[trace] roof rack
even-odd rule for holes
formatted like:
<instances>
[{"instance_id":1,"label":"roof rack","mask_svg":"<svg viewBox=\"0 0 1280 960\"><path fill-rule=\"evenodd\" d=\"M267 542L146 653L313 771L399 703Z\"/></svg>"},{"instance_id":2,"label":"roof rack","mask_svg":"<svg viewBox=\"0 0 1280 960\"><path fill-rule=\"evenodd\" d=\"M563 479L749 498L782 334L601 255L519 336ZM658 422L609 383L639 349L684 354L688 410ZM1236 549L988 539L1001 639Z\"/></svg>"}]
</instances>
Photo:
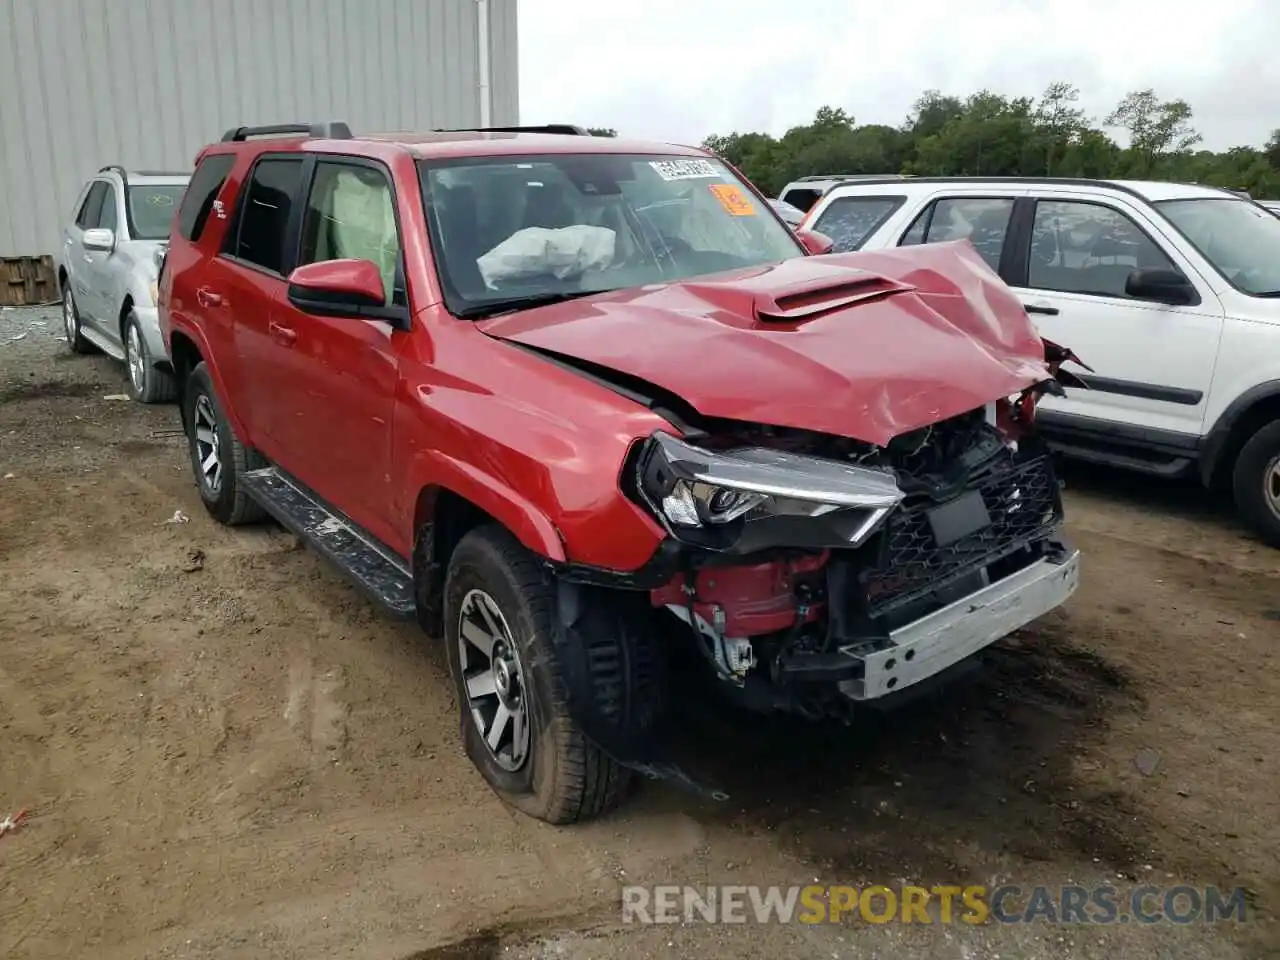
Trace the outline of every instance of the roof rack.
<instances>
[{"instance_id":1,"label":"roof rack","mask_svg":"<svg viewBox=\"0 0 1280 960\"><path fill-rule=\"evenodd\" d=\"M824 174L803 176L792 182L837 181L849 181L869 179L905 179L908 175L896 174Z\"/></svg>"},{"instance_id":2,"label":"roof rack","mask_svg":"<svg viewBox=\"0 0 1280 960\"><path fill-rule=\"evenodd\" d=\"M227 131L222 138L222 142L233 142L246 141L249 137L260 136L305 135L315 139L352 139L353 135L347 123L340 121L324 121L320 122L237 127Z\"/></svg>"},{"instance_id":3,"label":"roof rack","mask_svg":"<svg viewBox=\"0 0 1280 960\"><path fill-rule=\"evenodd\" d=\"M438 129L432 132L450 133L454 132L511 133L536 133L581 136L591 136L587 129L577 125L552 123L544 125L527 126L483 127Z\"/></svg>"}]
</instances>

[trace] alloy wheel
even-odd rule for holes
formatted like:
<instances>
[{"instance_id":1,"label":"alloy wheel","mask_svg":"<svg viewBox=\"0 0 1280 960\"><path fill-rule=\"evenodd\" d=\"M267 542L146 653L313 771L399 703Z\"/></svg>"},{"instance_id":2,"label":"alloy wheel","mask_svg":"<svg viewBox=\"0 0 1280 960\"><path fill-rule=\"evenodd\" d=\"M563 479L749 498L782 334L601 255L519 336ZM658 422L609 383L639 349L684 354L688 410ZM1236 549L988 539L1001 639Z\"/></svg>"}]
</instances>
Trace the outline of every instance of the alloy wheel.
<instances>
[{"instance_id":1,"label":"alloy wheel","mask_svg":"<svg viewBox=\"0 0 1280 960\"><path fill-rule=\"evenodd\" d=\"M458 639L461 671L471 716L488 750L498 765L509 772L517 771L526 763L530 750L530 735L527 688L520 658L510 627L494 599L483 590L473 589L465 595L459 611Z\"/></svg>"},{"instance_id":2,"label":"alloy wheel","mask_svg":"<svg viewBox=\"0 0 1280 960\"><path fill-rule=\"evenodd\" d=\"M217 418L210 399L207 395L203 394L197 398L194 409L193 424L195 435L195 445L201 480L210 494L216 497L220 493L222 477L222 465L219 452L219 442Z\"/></svg>"},{"instance_id":3,"label":"alloy wheel","mask_svg":"<svg viewBox=\"0 0 1280 960\"><path fill-rule=\"evenodd\" d=\"M1265 502L1274 515L1280 518L1280 454L1271 460L1264 471L1263 482L1263 493Z\"/></svg>"},{"instance_id":4,"label":"alloy wheel","mask_svg":"<svg viewBox=\"0 0 1280 960\"><path fill-rule=\"evenodd\" d=\"M145 363L140 333L136 323L130 323L128 326L125 345L130 379L136 391L142 393L145 387Z\"/></svg>"}]
</instances>

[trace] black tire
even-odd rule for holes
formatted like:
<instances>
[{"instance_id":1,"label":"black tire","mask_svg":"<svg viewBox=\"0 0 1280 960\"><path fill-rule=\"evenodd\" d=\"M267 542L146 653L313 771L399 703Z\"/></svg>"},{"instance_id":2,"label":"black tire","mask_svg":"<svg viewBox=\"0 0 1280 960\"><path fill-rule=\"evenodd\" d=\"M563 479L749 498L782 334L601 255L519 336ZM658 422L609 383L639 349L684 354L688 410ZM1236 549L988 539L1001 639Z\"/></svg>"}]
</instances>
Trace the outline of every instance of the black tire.
<instances>
[{"instance_id":1,"label":"black tire","mask_svg":"<svg viewBox=\"0 0 1280 960\"><path fill-rule=\"evenodd\" d=\"M568 713L561 668L552 640L555 611L553 585L534 556L503 528L488 526L475 529L464 537L451 555L444 594L445 639L450 670L458 695L462 738L467 754L500 798L526 815L557 825L589 820L618 806L633 776L588 739ZM464 599L472 590L481 590L493 599L510 629L526 686L529 746L523 765L513 771L503 768L489 749L471 713L460 650L460 618Z\"/></svg>"},{"instance_id":2,"label":"black tire","mask_svg":"<svg viewBox=\"0 0 1280 960\"><path fill-rule=\"evenodd\" d=\"M1266 543L1280 549L1280 490L1276 488L1280 480L1280 421L1274 421L1258 429L1240 451L1233 468L1233 493L1237 511Z\"/></svg>"},{"instance_id":3,"label":"black tire","mask_svg":"<svg viewBox=\"0 0 1280 960\"><path fill-rule=\"evenodd\" d=\"M122 328L122 339L128 376L128 392L130 397L137 402L148 404L168 403L176 400L178 390L176 380L171 373L156 367L153 358L150 354L137 316L131 310ZM140 385L135 381L134 371L133 343L136 339L142 381Z\"/></svg>"},{"instance_id":4,"label":"black tire","mask_svg":"<svg viewBox=\"0 0 1280 960\"><path fill-rule=\"evenodd\" d=\"M234 434L214 390L206 363L201 362L192 370L187 379L183 411L193 472L203 502L210 515L224 525L233 526L260 521L267 516L262 507L250 498L238 481L245 473L266 466L261 457L246 447ZM210 482L202 468L201 443L208 442L197 435L210 414L216 426L213 439L222 468L216 489ZM203 415L197 418L197 410Z\"/></svg>"},{"instance_id":5,"label":"black tire","mask_svg":"<svg viewBox=\"0 0 1280 960\"><path fill-rule=\"evenodd\" d=\"M83 335L78 310L72 291L69 286L63 289L63 308L64 332L70 351L75 354L88 354L96 351L94 347Z\"/></svg>"}]
</instances>

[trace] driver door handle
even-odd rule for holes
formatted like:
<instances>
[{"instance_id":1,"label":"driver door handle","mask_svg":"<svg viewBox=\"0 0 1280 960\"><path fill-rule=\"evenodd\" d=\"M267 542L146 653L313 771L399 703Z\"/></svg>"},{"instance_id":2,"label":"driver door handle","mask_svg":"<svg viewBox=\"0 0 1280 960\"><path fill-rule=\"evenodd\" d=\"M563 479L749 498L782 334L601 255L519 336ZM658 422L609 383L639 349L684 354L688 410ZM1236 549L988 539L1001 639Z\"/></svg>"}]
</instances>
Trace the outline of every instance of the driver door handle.
<instances>
[{"instance_id":1,"label":"driver door handle","mask_svg":"<svg viewBox=\"0 0 1280 960\"><path fill-rule=\"evenodd\" d=\"M1024 304L1025 310L1030 314L1036 314L1054 316L1059 314L1059 309L1045 304Z\"/></svg>"},{"instance_id":2,"label":"driver door handle","mask_svg":"<svg viewBox=\"0 0 1280 960\"><path fill-rule=\"evenodd\" d=\"M290 328L284 326L275 321L269 322L269 333L272 339L278 343L285 346L291 346L295 343L297 336L296 331Z\"/></svg>"}]
</instances>

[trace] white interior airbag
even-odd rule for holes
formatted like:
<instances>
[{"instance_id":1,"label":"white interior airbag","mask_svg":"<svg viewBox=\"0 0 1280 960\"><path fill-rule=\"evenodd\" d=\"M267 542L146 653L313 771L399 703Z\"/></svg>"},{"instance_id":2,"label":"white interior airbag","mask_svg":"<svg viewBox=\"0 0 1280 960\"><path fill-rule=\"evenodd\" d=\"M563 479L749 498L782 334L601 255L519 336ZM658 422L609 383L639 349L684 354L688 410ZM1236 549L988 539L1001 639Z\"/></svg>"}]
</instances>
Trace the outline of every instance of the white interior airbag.
<instances>
[{"instance_id":1,"label":"white interior airbag","mask_svg":"<svg viewBox=\"0 0 1280 960\"><path fill-rule=\"evenodd\" d=\"M486 285L491 287L500 281L549 274L560 279L610 267L615 254L616 233L605 227L586 225L574 225L556 229L533 227L521 229L477 259L477 265Z\"/></svg>"}]
</instances>

